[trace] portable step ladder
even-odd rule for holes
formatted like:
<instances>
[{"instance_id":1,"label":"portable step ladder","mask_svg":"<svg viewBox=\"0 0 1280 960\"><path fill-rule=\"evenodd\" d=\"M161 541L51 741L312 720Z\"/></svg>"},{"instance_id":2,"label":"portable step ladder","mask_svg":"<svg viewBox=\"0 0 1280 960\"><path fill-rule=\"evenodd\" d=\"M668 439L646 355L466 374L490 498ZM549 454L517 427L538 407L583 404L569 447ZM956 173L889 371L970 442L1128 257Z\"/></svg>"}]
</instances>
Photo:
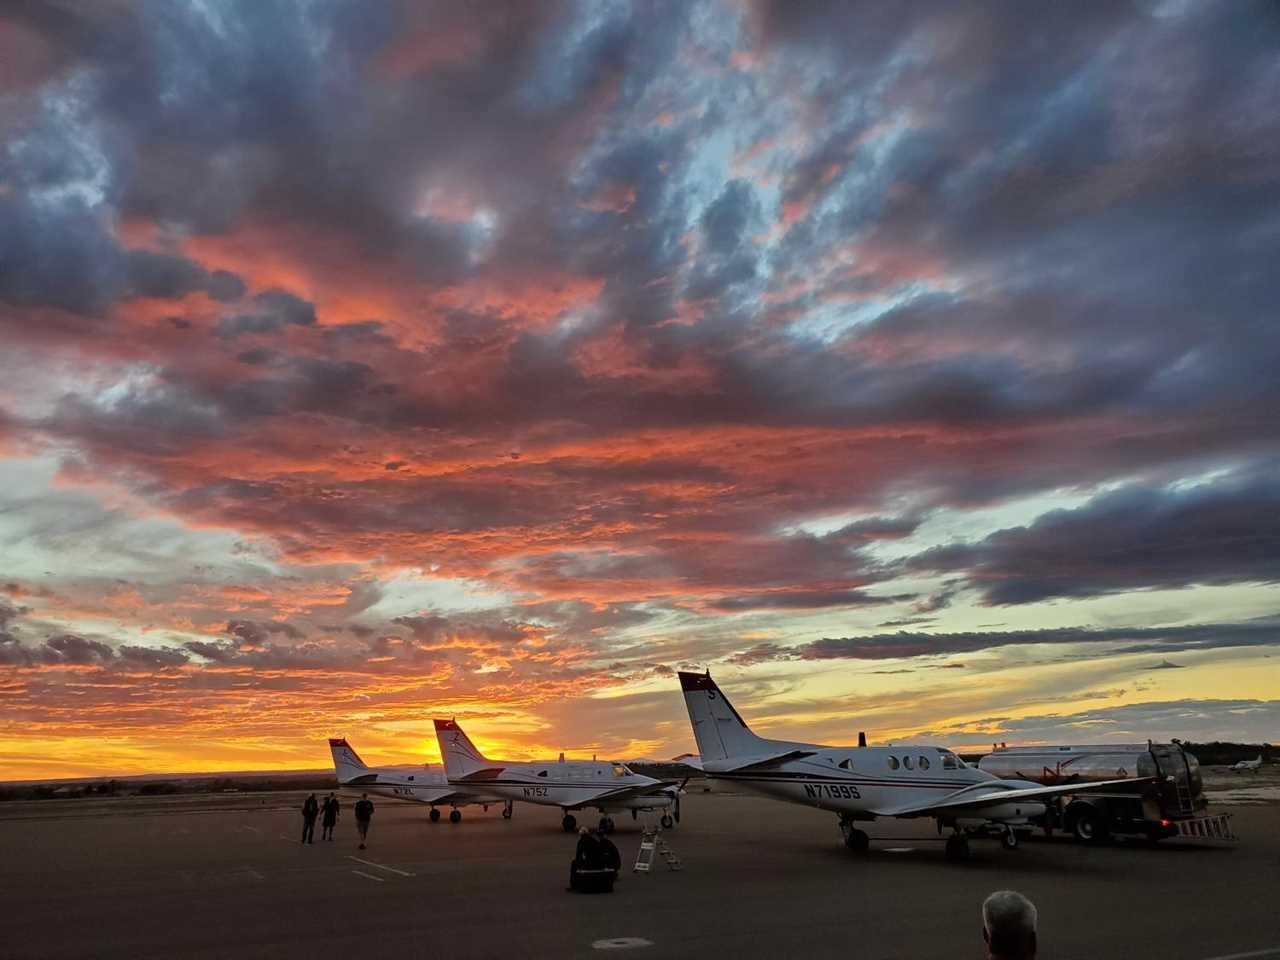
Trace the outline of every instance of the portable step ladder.
<instances>
[{"instance_id":1,"label":"portable step ladder","mask_svg":"<svg viewBox=\"0 0 1280 960\"><path fill-rule=\"evenodd\" d=\"M661 836L661 828L642 828L641 841L633 871L646 873L650 872L656 854L662 857L670 870L674 871L683 870L682 861L674 852Z\"/></svg>"}]
</instances>

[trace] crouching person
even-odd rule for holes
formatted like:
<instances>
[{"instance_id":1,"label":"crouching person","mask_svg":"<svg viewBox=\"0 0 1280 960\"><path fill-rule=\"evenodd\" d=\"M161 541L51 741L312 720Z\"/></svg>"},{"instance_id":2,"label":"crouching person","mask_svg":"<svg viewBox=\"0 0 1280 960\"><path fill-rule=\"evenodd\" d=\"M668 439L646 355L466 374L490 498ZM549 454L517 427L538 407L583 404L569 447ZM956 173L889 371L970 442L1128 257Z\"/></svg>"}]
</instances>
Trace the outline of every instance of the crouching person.
<instances>
[{"instance_id":1,"label":"crouching person","mask_svg":"<svg viewBox=\"0 0 1280 960\"><path fill-rule=\"evenodd\" d=\"M575 855L570 867L570 890L586 893L612 892L620 864L620 857L616 847L601 834L582 828Z\"/></svg>"}]
</instances>

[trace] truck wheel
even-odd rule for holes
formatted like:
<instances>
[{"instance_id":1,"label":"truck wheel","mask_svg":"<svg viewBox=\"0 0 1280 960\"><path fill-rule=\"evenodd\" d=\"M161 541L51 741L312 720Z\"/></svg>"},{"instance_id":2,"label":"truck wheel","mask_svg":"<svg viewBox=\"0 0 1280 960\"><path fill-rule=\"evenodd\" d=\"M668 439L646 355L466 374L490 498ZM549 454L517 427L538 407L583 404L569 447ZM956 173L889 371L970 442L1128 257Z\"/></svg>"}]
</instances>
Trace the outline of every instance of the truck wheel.
<instances>
[{"instance_id":1,"label":"truck wheel","mask_svg":"<svg viewBox=\"0 0 1280 960\"><path fill-rule=\"evenodd\" d=\"M1076 839L1085 843L1095 843L1103 841L1106 837L1107 833L1105 824L1099 815L1091 811L1083 811L1076 816L1073 827L1073 833Z\"/></svg>"}]
</instances>

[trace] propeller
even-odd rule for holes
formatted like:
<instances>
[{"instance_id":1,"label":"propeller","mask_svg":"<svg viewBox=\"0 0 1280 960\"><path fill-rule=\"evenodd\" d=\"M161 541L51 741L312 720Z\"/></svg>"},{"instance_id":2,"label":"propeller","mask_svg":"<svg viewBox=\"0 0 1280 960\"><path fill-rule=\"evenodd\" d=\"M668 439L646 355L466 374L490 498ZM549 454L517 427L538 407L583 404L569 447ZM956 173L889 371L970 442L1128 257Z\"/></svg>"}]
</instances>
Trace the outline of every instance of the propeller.
<instances>
[{"instance_id":1,"label":"propeller","mask_svg":"<svg viewBox=\"0 0 1280 960\"><path fill-rule=\"evenodd\" d=\"M675 793L673 808L674 819L679 824L681 815L681 805L680 796L684 793L684 789L690 778L686 777L680 784Z\"/></svg>"}]
</instances>

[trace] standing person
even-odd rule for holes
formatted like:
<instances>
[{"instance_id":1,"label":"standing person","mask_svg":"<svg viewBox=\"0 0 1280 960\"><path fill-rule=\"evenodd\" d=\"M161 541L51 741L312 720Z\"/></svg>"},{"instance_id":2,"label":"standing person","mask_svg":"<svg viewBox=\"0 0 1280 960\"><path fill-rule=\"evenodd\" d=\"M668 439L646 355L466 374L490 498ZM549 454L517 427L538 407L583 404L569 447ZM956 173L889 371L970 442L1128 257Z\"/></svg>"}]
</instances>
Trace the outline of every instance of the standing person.
<instances>
[{"instance_id":1,"label":"standing person","mask_svg":"<svg viewBox=\"0 0 1280 960\"><path fill-rule=\"evenodd\" d=\"M354 806L356 821L360 839L359 849L366 849L365 843L370 823L374 810L374 805L368 798L366 792Z\"/></svg>"},{"instance_id":2,"label":"standing person","mask_svg":"<svg viewBox=\"0 0 1280 960\"><path fill-rule=\"evenodd\" d=\"M319 805L314 792L305 801L302 808L303 822L302 843L313 843L313 838L315 822L319 813Z\"/></svg>"},{"instance_id":3,"label":"standing person","mask_svg":"<svg viewBox=\"0 0 1280 960\"><path fill-rule=\"evenodd\" d=\"M992 893L982 904L983 935L989 960L1034 960L1037 952L1037 925L1038 919L1036 907L1022 894L1008 889Z\"/></svg>"},{"instance_id":4,"label":"standing person","mask_svg":"<svg viewBox=\"0 0 1280 960\"><path fill-rule=\"evenodd\" d=\"M340 805L335 795L332 792L322 805L322 840L333 841L333 833L339 813Z\"/></svg>"}]
</instances>

